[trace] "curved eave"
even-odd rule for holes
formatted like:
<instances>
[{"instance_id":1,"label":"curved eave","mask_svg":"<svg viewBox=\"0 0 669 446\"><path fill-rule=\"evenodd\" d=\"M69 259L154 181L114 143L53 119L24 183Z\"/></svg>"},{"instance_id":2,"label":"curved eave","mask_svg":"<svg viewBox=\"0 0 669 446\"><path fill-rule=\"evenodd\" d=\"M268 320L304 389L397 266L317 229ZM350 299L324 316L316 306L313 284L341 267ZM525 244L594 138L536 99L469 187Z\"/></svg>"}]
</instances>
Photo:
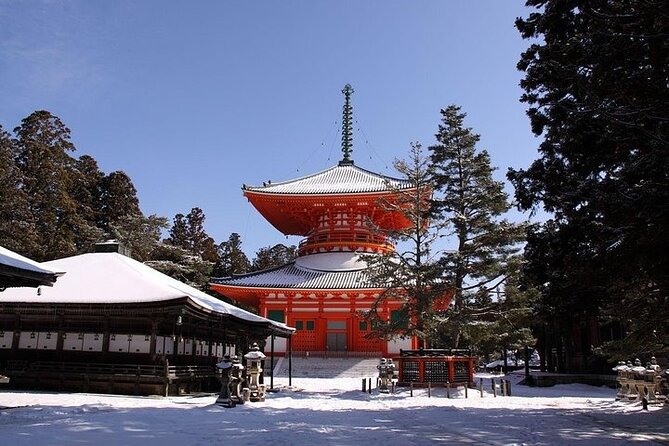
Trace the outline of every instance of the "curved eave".
<instances>
[{"instance_id":1,"label":"curved eave","mask_svg":"<svg viewBox=\"0 0 669 446\"><path fill-rule=\"evenodd\" d=\"M294 295L299 294L303 295L318 294L348 294L352 295L367 294L381 294L385 289L376 287L372 288L332 288L326 289L304 288L278 287L255 286L226 285L214 283L208 284L212 290L216 291L225 296L234 300L258 307L261 296L269 294L287 294Z\"/></svg>"},{"instance_id":2,"label":"curved eave","mask_svg":"<svg viewBox=\"0 0 669 446\"><path fill-rule=\"evenodd\" d=\"M270 193L244 189L243 194L262 216L278 230L285 235L292 235L305 236L309 234L316 223L315 219L327 209L348 208L354 208L359 212L368 215L383 229L397 229L409 226L412 224L401 211L384 211L378 201L384 199L392 202L400 194L409 193L416 188L408 188L400 191L365 192L336 194L298 194Z\"/></svg>"},{"instance_id":3,"label":"curved eave","mask_svg":"<svg viewBox=\"0 0 669 446\"><path fill-rule=\"evenodd\" d=\"M34 271L0 264L0 290L12 287L26 287L53 286L57 279L65 273L55 273Z\"/></svg>"}]
</instances>

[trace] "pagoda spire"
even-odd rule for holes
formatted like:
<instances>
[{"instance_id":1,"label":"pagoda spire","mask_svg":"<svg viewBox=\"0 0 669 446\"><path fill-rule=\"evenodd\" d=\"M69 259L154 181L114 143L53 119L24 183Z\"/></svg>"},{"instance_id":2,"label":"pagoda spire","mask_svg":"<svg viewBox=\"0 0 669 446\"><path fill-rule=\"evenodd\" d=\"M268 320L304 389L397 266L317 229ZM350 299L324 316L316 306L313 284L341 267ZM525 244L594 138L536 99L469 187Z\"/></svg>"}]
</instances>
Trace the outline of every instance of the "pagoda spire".
<instances>
[{"instance_id":1,"label":"pagoda spire","mask_svg":"<svg viewBox=\"0 0 669 446\"><path fill-rule=\"evenodd\" d=\"M342 146L343 158L339 163L339 165L351 165L355 162L350 158L352 150L352 107L350 103L350 98L354 91L350 84L346 84L342 92L345 98L345 103L343 109L342 132Z\"/></svg>"}]
</instances>

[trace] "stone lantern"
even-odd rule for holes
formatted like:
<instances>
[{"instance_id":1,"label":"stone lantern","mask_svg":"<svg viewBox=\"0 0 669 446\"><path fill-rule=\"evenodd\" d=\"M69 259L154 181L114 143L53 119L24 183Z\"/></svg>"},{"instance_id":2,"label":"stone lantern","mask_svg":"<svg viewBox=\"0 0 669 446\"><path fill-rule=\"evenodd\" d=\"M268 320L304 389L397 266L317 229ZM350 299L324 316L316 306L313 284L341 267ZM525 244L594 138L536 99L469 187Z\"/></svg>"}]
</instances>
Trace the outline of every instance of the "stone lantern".
<instances>
[{"instance_id":1,"label":"stone lantern","mask_svg":"<svg viewBox=\"0 0 669 446\"><path fill-rule=\"evenodd\" d=\"M237 356L230 357L226 355L222 361L215 365L222 371L219 379L222 385L220 395L215 402L225 407L233 407L237 404L245 403L241 396L241 389L243 378L243 366L240 362Z\"/></svg>"},{"instance_id":2,"label":"stone lantern","mask_svg":"<svg viewBox=\"0 0 669 446\"><path fill-rule=\"evenodd\" d=\"M389 393L389 385L392 385L394 378L395 380L396 374L395 365L392 359L381 358L380 362L377 368L379 371L379 392L385 393Z\"/></svg>"},{"instance_id":3,"label":"stone lantern","mask_svg":"<svg viewBox=\"0 0 669 446\"><path fill-rule=\"evenodd\" d=\"M244 390L244 399L254 402L265 400L265 385L260 383L261 375L263 371L262 366L262 362L266 356L261 352L256 342L251 346L251 350L244 357L247 362L247 386Z\"/></svg>"}]
</instances>

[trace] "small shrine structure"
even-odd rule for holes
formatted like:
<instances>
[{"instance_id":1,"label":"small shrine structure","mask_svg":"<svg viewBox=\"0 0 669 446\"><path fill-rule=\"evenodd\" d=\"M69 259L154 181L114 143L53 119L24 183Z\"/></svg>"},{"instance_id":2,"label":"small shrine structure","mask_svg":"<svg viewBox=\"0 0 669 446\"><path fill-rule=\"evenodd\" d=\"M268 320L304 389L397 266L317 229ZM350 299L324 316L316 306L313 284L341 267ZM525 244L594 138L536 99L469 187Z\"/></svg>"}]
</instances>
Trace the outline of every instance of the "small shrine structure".
<instances>
[{"instance_id":1,"label":"small shrine structure","mask_svg":"<svg viewBox=\"0 0 669 446\"><path fill-rule=\"evenodd\" d=\"M383 232L407 227L411 224L402 211L387 205L398 202L399 194L409 191L416 186L406 180L385 176L356 166L352 157L352 108L350 100L353 90L349 84L342 91L345 98L342 129L342 158L338 164L318 173L282 182L267 182L259 186L242 186L243 194L265 219L283 234L305 237L299 244L298 257L293 261L277 268L211 280L210 288L225 296L256 308L260 315L296 328L295 334L290 339L292 346L277 342L276 354L287 351L339 355L386 356L417 347L417 340L413 338L386 340L370 337L372 328L364 316L383 289L372 284L366 274L367 264L360 255L376 255L396 249ZM387 320L400 316L401 300L388 300L378 309L380 317Z\"/></svg>"}]
</instances>

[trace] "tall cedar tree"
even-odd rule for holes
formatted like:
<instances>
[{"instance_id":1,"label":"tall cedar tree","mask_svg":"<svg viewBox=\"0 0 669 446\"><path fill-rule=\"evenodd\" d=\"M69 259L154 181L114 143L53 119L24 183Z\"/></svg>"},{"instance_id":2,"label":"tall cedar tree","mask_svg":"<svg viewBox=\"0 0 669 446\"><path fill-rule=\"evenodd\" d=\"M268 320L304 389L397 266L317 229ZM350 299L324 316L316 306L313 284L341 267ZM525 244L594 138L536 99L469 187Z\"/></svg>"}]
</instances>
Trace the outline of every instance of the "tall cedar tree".
<instances>
[{"instance_id":1,"label":"tall cedar tree","mask_svg":"<svg viewBox=\"0 0 669 446\"><path fill-rule=\"evenodd\" d=\"M8 133L0 126L0 245L17 252L27 255L31 253L31 247L35 247L37 243L34 225L28 213L28 198L22 188L22 173L16 166L17 147L14 141Z\"/></svg>"},{"instance_id":2,"label":"tall cedar tree","mask_svg":"<svg viewBox=\"0 0 669 446\"><path fill-rule=\"evenodd\" d=\"M516 196L522 209L533 209L541 204L554 218L532 229L527 244L528 272L542 292L542 312L556 330L569 333L575 321L605 316L620 320L627 332L620 342L611 344L609 352L623 358L669 350L669 255L669 147L669 3L665 0L630 0L568 1L528 0L527 5L537 9L526 18L517 20L516 25L523 37L533 41L518 63L518 68L526 73L521 85L525 92L521 100L529 105L528 113L534 134L544 137L539 149L540 157L526 170L510 170L508 176L516 188ZM587 354L587 347L599 339L585 341Z\"/></svg>"},{"instance_id":3,"label":"tall cedar tree","mask_svg":"<svg viewBox=\"0 0 669 446\"><path fill-rule=\"evenodd\" d=\"M6 132L0 130L0 161L4 177L0 210L0 244L39 260L47 260L90 251L94 243L106 238L118 238L132 250L136 258L143 260L159 241L160 230L166 226L166 220L158 216L145 217L140 211L135 189L129 177L122 172L115 172L107 176L100 171L94 158L85 154L77 160L69 155L76 150L70 139L70 131L58 118L46 111L37 111L23 120L22 125L14 130L17 138L13 141Z\"/></svg>"},{"instance_id":4,"label":"tall cedar tree","mask_svg":"<svg viewBox=\"0 0 669 446\"><path fill-rule=\"evenodd\" d=\"M188 215L179 214L175 215L169 238L166 240L173 245L181 248L191 253L200 257L205 261L214 262L218 262L218 255L214 240L206 232L204 228L205 214L199 207L193 207Z\"/></svg>"},{"instance_id":5,"label":"tall cedar tree","mask_svg":"<svg viewBox=\"0 0 669 446\"><path fill-rule=\"evenodd\" d=\"M212 275L216 277L229 277L235 274L239 274L248 272L251 265L248 258L242 249L242 241L239 233L232 233L227 240L218 245L218 253L219 259L214 268Z\"/></svg>"},{"instance_id":6,"label":"tall cedar tree","mask_svg":"<svg viewBox=\"0 0 669 446\"><path fill-rule=\"evenodd\" d=\"M22 190L28 197L29 224L34 226L35 243L23 250L28 256L40 261L48 260L56 256L66 256L76 254L81 245L86 244L80 237L88 237L92 230L92 225L78 214L78 204L73 195L76 183L74 172L75 160L68 154L76 149L70 140L70 131L59 118L46 111L37 111L22 120L22 124L14 130L17 136L17 163L22 172L23 179Z\"/></svg>"},{"instance_id":7,"label":"tall cedar tree","mask_svg":"<svg viewBox=\"0 0 669 446\"><path fill-rule=\"evenodd\" d=\"M445 253L440 260L448 282L454 287L453 306L449 311L442 327L450 336L453 347L460 346L465 327L470 326L493 308L485 304L491 292L503 287L508 277L517 273L520 262L517 254L524 235L524 225L512 223L502 217L510 208L507 195L503 190L503 182L493 180L490 158L485 150L477 151L479 136L463 125L466 114L460 112L460 107L451 105L441 111L442 118L436 138L438 143L429 147L432 174L435 190L433 201L433 217L443 222L447 231L455 240L454 249Z\"/></svg>"},{"instance_id":8,"label":"tall cedar tree","mask_svg":"<svg viewBox=\"0 0 669 446\"><path fill-rule=\"evenodd\" d=\"M384 291L377 297L367 317L372 321L373 335L388 338L396 336L416 336L424 347L429 346L437 331L435 326L436 312L439 308L438 304L447 300L450 288L449 284L443 280L441 269L433 254L433 245L440 237L435 225L436 220L430 219L431 178L428 167L429 163L420 144L412 143L408 160L396 160L393 167L415 187L408 189L399 189L394 191L394 200L382 201L377 204L385 210L403 214L411 224L408 228L389 231L378 228L373 229L388 236L389 240L397 244L397 250L381 254L371 254L360 256L368 264L367 275L372 283ZM399 311L392 314L389 320L381 319L380 310L388 300L399 300L404 302Z\"/></svg>"}]
</instances>

